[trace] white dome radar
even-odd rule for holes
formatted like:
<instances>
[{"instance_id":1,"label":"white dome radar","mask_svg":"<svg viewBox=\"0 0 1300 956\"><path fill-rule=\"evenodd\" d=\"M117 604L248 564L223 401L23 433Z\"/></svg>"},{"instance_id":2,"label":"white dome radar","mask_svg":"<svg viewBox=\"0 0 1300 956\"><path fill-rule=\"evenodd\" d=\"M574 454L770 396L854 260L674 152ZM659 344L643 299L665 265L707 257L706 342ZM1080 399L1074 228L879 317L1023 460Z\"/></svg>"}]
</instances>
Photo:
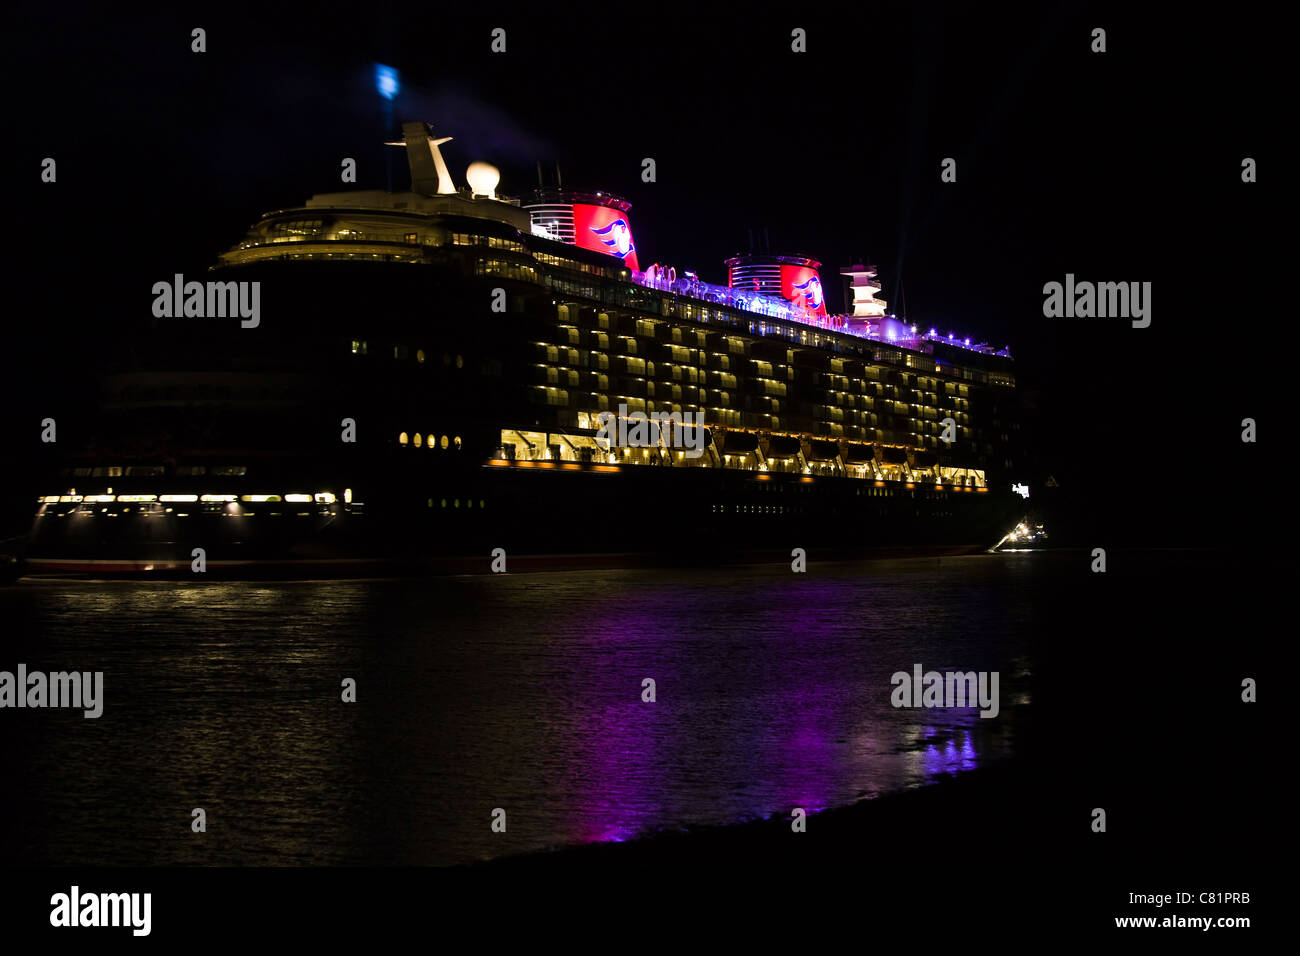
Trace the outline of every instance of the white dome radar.
<instances>
[{"instance_id":1,"label":"white dome radar","mask_svg":"<svg viewBox=\"0 0 1300 956\"><path fill-rule=\"evenodd\" d=\"M500 180L500 172L496 167L486 162L477 161L470 164L466 173L466 180L474 197L483 196L496 200L495 190Z\"/></svg>"}]
</instances>

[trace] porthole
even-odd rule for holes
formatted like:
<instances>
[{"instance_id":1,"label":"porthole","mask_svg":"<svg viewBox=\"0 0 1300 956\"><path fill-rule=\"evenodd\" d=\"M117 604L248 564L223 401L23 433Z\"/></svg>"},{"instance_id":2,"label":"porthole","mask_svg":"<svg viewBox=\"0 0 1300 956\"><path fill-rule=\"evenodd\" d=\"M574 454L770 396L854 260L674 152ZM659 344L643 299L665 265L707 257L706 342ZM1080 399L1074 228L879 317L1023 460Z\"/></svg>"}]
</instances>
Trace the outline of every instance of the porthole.
<instances>
[{"instance_id":1,"label":"porthole","mask_svg":"<svg viewBox=\"0 0 1300 956\"><path fill-rule=\"evenodd\" d=\"M441 448L445 451L449 446L449 438L447 435L443 435L440 440Z\"/></svg>"},{"instance_id":2,"label":"porthole","mask_svg":"<svg viewBox=\"0 0 1300 956\"><path fill-rule=\"evenodd\" d=\"M401 432L399 435L399 444L404 445L408 444L409 439L406 432Z\"/></svg>"},{"instance_id":3,"label":"porthole","mask_svg":"<svg viewBox=\"0 0 1300 956\"><path fill-rule=\"evenodd\" d=\"M421 433L415 433L413 439L413 443L415 447L422 447L422 437Z\"/></svg>"}]
</instances>

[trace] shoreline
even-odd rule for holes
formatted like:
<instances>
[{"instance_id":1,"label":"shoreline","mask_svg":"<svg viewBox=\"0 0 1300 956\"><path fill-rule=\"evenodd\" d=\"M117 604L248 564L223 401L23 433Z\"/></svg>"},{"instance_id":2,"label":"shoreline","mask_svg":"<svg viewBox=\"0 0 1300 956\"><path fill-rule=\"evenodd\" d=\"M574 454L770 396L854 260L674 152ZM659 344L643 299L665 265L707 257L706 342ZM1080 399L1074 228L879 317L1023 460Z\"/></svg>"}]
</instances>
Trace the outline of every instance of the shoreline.
<instances>
[{"instance_id":1,"label":"shoreline","mask_svg":"<svg viewBox=\"0 0 1300 956\"><path fill-rule=\"evenodd\" d=\"M966 845L963 854L986 842L1023 846L1031 838L1033 815L1023 812L1034 788L1023 757L1014 757L979 768L938 778L935 782L807 814L804 832L794 832L789 814L742 822L654 832L625 841L570 845L462 864L452 869L479 871L539 871L643 869L661 867L738 865L772 867L797 862L825 865L847 864L886 852L948 848L944 856L950 856L955 836Z\"/></svg>"}]
</instances>

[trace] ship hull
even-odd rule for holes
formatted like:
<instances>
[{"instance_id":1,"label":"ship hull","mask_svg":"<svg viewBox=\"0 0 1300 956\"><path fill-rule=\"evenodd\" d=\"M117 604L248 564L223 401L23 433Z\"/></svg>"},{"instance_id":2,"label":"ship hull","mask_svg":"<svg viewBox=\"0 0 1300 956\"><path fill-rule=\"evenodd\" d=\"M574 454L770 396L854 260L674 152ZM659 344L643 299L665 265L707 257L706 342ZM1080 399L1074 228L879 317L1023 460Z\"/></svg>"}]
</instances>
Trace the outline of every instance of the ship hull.
<instances>
[{"instance_id":1,"label":"ship hull","mask_svg":"<svg viewBox=\"0 0 1300 956\"><path fill-rule=\"evenodd\" d=\"M209 506L105 503L46 504L37 516L26 555L28 573L110 576L191 576L201 566L208 577L344 577L434 573L488 573L503 566L508 571L569 570L596 567L673 566L790 562L800 548L808 561L955 555L987 550L1020 518L1020 500L983 489L947 489L833 477L718 469L627 466L610 468L566 463L496 461L470 468L435 471L390 469L387 483L372 482L366 503L230 503Z\"/></svg>"}]
</instances>

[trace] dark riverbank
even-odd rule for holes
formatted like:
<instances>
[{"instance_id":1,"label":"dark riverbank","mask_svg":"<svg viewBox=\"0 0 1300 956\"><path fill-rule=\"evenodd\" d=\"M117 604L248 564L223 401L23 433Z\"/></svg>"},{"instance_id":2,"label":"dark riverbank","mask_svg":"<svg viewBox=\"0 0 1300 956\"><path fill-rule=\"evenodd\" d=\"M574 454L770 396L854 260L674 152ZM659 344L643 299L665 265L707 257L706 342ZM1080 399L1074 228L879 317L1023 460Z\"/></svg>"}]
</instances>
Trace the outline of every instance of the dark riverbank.
<instances>
[{"instance_id":1,"label":"dark riverbank","mask_svg":"<svg viewBox=\"0 0 1300 956\"><path fill-rule=\"evenodd\" d=\"M559 870L593 868L602 870L730 866L783 867L791 865L846 865L885 852L951 848L958 840L970 849L1004 841L1022 855L1039 815L1034 809L1042 800L1042 789L1030 773L1012 761L954 775L924 786L808 815L805 832L793 832L790 815L723 826L694 827L688 830L664 831L638 840L585 844L472 864L469 869L551 872Z\"/></svg>"},{"instance_id":2,"label":"dark riverbank","mask_svg":"<svg viewBox=\"0 0 1300 956\"><path fill-rule=\"evenodd\" d=\"M594 844L523 855L457 869L469 876L507 885L579 887L592 903L633 889L649 898L728 902L731 916L773 920L769 930L748 923L743 932L789 939L792 928L781 912L817 917L819 926L881 934L970 940L979 936L990 945L1016 940L1113 939L1117 933L1148 931L1116 929L1116 917L1249 916L1256 927L1267 925L1266 858L1281 863L1275 843L1270 842L1263 801L1217 785L1181 807L1159 796L1132 819L1121 813L1103 834L1090 829L1091 804L1080 781L1050 778L1021 759L958 774L921 787L813 814L804 833L794 833L789 817L664 833L632 842ZM1252 903L1153 907L1133 901L1133 893L1244 892ZM733 932L742 929L724 915L707 932ZM1213 821L1229 820L1230 836L1194 808L1210 808ZM1139 786L1128 797L1140 806L1154 797ZM1185 930L1181 943L1200 937L1201 930ZM1162 822L1149 827L1152 813Z\"/></svg>"}]
</instances>

